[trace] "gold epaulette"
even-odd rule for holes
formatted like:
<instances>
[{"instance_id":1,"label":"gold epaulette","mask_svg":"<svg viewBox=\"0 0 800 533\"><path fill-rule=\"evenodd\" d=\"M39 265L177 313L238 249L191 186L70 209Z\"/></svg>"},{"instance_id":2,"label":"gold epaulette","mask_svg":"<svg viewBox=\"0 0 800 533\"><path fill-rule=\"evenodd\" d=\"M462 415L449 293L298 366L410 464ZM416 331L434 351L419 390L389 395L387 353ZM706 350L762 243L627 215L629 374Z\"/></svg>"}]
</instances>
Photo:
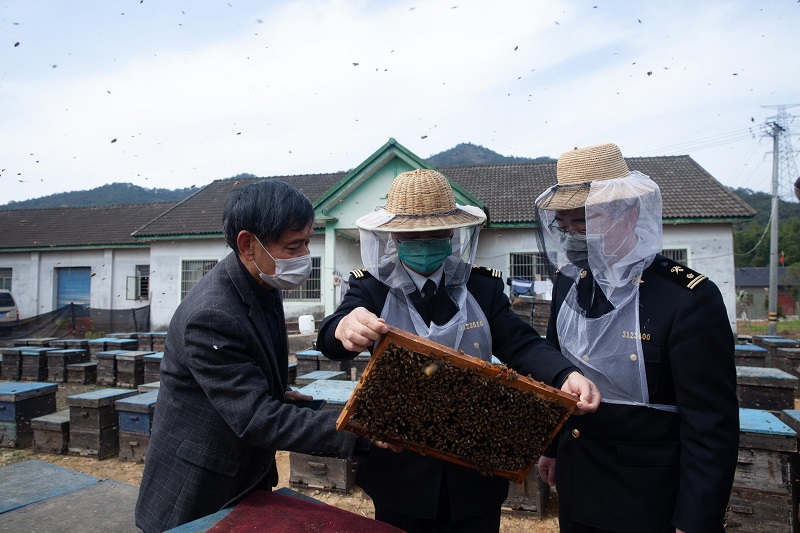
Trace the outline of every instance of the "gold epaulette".
<instances>
[{"instance_id":1,"label":"gold epaulette","mask_svg":"<svg viewBox=\"0 0 800 533\"><path fill-rule=\"evenodd\" d=\"M472 264L473 271L486 275L497 278L502 278L502 272L499 270L486 267L478 266L480 265Z\"/></svg>"},{"instance_id":2,"label":"gold epaulette","mask_svg":"<svg viewBox=\"0 0 800 533\"><path fill-rule=\"evenodd\" d=\"M691 290L695 288L704 281L708 279L706 275L701 274L677 262L665 257L656 257L653 264L656 271L661 275Z\"/></svg>"},{"instance_id":3,"label":"gold epaulette","mask_svg":"<svg viewBox=\"0 0 800 533\"><path fill-rule=\"evenodd\" d=\"M351 271L350 274L357 279L358 279L362 278L369 274L367 270L362 268L363 269L356 269Z\"/></svg>"}]
</instances>

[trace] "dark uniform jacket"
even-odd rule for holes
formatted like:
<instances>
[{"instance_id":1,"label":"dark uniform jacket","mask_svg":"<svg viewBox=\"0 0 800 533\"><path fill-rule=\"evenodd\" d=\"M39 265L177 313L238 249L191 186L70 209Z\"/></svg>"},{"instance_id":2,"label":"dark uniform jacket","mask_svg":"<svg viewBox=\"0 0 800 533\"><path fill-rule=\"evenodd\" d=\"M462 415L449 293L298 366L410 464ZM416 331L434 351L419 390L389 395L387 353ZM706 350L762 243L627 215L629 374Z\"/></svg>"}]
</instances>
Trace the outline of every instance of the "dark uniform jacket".
<instances>
[{"instance_id":1,"label":"dark uniform jacket","mask_svg":"<svg viewBox=\"0 0 800 533\"><path fill-rule=\"evenodd\" d=\"M161 383L143 477L136 509L136 524L146 532L163 531L215 512L234 503L255 488L270 488L276 484L275 450L285 450L348 457L352 452L356 436L335 430L336 412L319 413L284 404L288 367L286 332L280 295L274 290L271 295L257 292L267 290L251 282L235 254L231 253L198 282L176 310L169 328L160 373ZM279 323L270 325L261 302L273 297ZM269 331L279 332L277 339Z\"/></svg>"},{"instance_id":2,"label":"dark uniform jacket","mask_svg":"<svg viewBox=\"0 0 800 533\"><path fill-rule=\"evenodd\" d=\"M366 458L359 458L359 482L377 505L404 515L428 519L437 518L441 485L446 482L452 520L457 521L495 511L507 497L509 483L502 478L485 476L474 470L410 451L397 453L373 447ZM570 371L576 370L568 361L529 325L521 321L511 309L508 298L503 292L503 285L499 272L475 266L466 286L476 299L490 324L493 354L509 366L524 375L530 374L536 379L558 387ZM364 307L380 317L388 292L388 287L373 277L365 270L357 270L349 281L350 287L337 311L320 324L317 348L325 355L333 359L354 358L358 353L346 351L333 334L340 320L356 307ZM433 316L441 315L440 311L452 305L445 291L437 290ZM455 313L451 308L449 318Z\"/></svg>"},{"instance_id":3,"label":"dark uniform jacket","mask_svg":"<svg viewBox=\"0 0 800 533\"><path fill-rule=\"evenodd\" d=\"M654 263L643 272L639 298L640 332L651 404L677 405L678 414L644 407L603 403L594 414L570 418L561 432L558 443L556 472L561 518L607 530L623 533L674 531L675 526L691 533L721 531L737 459L739 429L733 337L722 297L716 285L704 276L662 256L656 256ZM560 274L556 277L548 338L558 346L555 321L563 300L574 281ZM581 283L593 281L588 276L578 284L578 294L584 292ZM628 335L633 332L607 331L608 335Z\"/></svg>"}]
</instances>

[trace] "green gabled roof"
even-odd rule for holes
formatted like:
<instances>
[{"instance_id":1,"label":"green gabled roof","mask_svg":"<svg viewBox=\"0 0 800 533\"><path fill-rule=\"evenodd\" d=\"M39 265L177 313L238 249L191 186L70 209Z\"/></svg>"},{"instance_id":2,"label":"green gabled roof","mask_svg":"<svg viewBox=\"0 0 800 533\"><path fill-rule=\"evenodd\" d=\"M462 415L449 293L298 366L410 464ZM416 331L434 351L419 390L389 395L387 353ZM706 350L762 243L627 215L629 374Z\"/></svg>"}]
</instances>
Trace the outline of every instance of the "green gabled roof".
<instances>
[{"instance_id":1,"label":"green gabled roof","mask_svg":"<svg viewBox=\"0 0 800 533\"><path fill-rule=\"evenodd\" d=\"M392 158L399 158L412 168L434 169L427 163L391 137L388 141L342 179L315 200L313 205L317 219L324 219L329 206L337 205L362 183L386 165ZM457 183L447 178L453 188L457 203L468 204L484 209L485 204Z\"/></svg>"}]
</instances>

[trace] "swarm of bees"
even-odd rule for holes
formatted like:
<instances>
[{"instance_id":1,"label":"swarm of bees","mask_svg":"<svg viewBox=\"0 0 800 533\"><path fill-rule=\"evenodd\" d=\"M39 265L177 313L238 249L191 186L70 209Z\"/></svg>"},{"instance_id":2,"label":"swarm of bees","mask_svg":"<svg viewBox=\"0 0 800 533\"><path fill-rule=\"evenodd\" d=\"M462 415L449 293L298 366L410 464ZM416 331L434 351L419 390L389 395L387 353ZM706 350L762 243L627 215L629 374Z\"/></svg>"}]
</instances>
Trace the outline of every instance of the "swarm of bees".
<instances>
[{"instance_id":1,"label":"swarm of bees","mask_svg":"<svg viewBox=\"0 0 800 533\"><path fill-rule=\"evenodd\" d=\"M532 468L551 438L572 410L568 401L555 401L520 385L522 381L534 383L502 365L496 366L484 362L483 369L491 366L491 372L481 372L455 364L454 357L423 353L389 342L364 375L345 411L350 410L346 428L376 439L401 443L409 448L473 467L484 474L495 474L514 479L518 477L508 474Z\"/></svg>"}]
</instances>

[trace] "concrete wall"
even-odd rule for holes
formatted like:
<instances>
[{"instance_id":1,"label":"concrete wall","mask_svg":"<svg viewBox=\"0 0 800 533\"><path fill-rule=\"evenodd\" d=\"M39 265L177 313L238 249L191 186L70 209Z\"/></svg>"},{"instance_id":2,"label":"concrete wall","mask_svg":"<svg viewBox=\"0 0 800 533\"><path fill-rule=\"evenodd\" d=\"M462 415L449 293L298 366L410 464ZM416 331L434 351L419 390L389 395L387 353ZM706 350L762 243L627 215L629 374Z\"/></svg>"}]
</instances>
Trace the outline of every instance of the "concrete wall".
<instances>
[{"instance_id":1,"label":"concrete wall","mask_svg":"<svg viewBox=\"0 0 800 533\"><path fill-rule=\"evenodd\" d=\"M688 250L688 267L706 276L717 285L721 293L725 304L732 329L736 332L736 299L733 235L731 224L686 224L664 226L664 249L671 249L684 248Z\"/></svg>"},{"instance_id":2,"label":"concrete wall","mask_svg":"<svg viewBox=\"0 0 800 533\"><path fill-rule=\"evenodd\" d=\"M150 288L151 298L151 329L164 331L181 301L181 271L184 260L220 261L231 252L222 237L217 239L200 239L169 241L157 241L152 244ZM311 314L320 319L323 317L321 301L310 301L284 301L284 312L288 321L296 321L299 315ZM312 256L322 257L324 250L324 235L316 235L311 238L310 248ZM332 273L321 272L323 286L327 283L332 283Z\"/></svg>"},{"instance_id":3,"label":"concrete wall","mask_svg":"<svg viewBox=\"0 0 800 533\"><path fill-rule=\"evenodd\" d=\"M215 261L220 261L231 251L227 246L223 238L215 239L200 239L165 241L156 241L152 243L150 263L151 267L150 282L151 314L150 318L152 331L165 331L174 312L180 302L181 278L182 262L190 260Z\"/></svg>"},{"instance_id":4,"label":"concrete wall","mask_svg":"<svg viewBox=\"0 0 800 533\"><path fill-rule=\"evenodd\" d=\"M71 267L87 267L91 269L90 295L90 307L102 309L129 309L145 306L149 302L138 300L126 300L126 277L136 275L136 265L150 264L150 249L145 247L116 249L91 249L0 253L0 267L12 269L12 291L18 306L21 318L25 318L49 312L56 308L57 269Z\"/></svg>"}]
</instances>

